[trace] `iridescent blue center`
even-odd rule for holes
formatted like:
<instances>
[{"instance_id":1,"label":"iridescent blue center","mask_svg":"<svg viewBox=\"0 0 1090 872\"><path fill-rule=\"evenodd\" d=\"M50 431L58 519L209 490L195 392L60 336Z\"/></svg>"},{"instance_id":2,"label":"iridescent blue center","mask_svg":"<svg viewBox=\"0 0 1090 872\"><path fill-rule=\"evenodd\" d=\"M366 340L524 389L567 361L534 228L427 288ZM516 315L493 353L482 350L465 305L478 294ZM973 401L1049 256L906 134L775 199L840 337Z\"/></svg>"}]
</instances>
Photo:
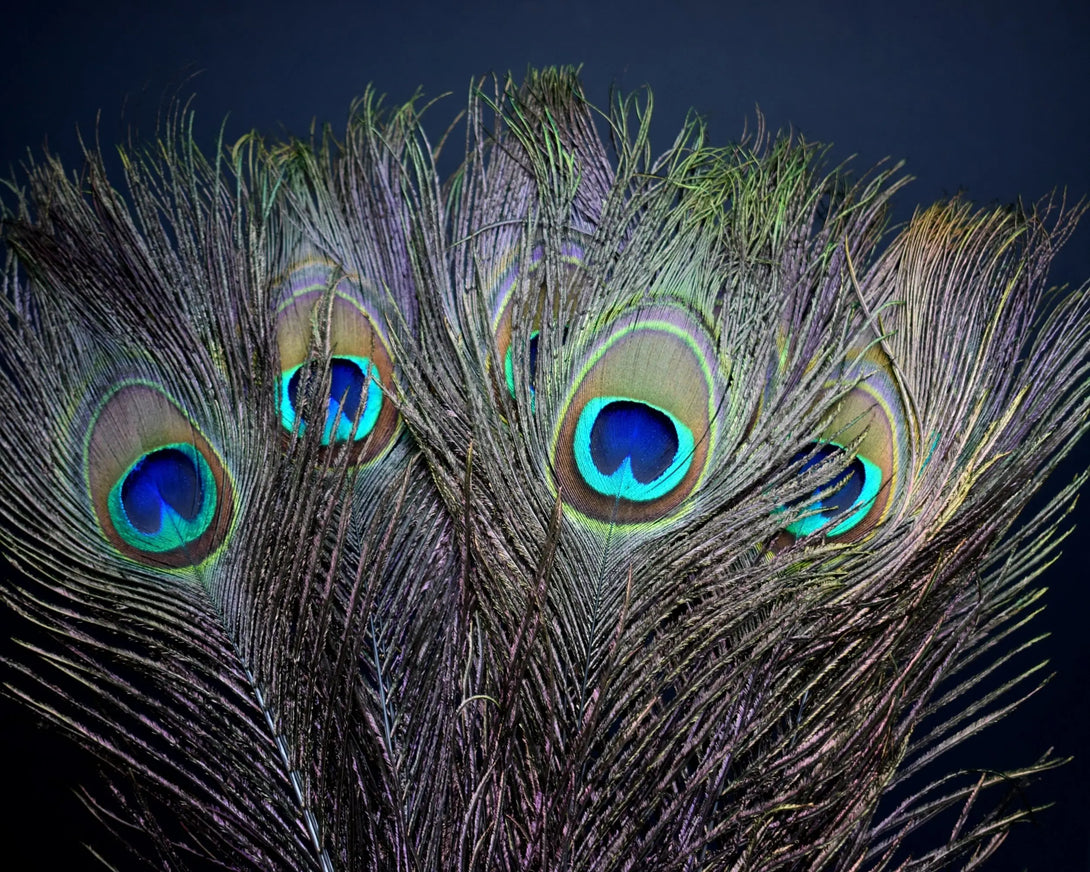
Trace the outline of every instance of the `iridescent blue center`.
<instances>
[{"instance_id":1,"label":"iridescent blue center","mask_svg":"<svg viewBox=\"0 0 1090 872\"><path fill-rule=\"evenodd\" d=\"M535 331L531 334L528 351L528 362L529 372L528 383L531 399L535 396L536 378L536 368L538 349L539 331ZM509 346L504 359L504 370L506 384L511 395L515 397L515 385L512 349Z\"/></svg>"},{"instance_id":2,"label":"iridescent blue center","mask_svg":"<svg viewBox=\"0 0 1090 872\"><path fill-rule=\"evenodd\" d=\"M882 476L881 469L867 458L857 454L842 471L814 488L810 497L803 497L788 504L793 507L805 504L809 513L787 527L788 532L796 536L808 535L822 529L836 519L842 519L838 524L826 530L826 535L835 536L848 532L864 518L872 506L881 486ZM792 466L801 463L800 474L804 473L817 465L844 455L844 449L834 443L812 443L793 456Z\"/></svg>"},{"instance_id":3,"label":"iridescent blue center","mask_svg":"<svg viewBox=\"0 0 1090 872\"><path fill-rule=\"evenodd\" d=\"M130 545L143 551L161 553L187 545L205 533L211 524L215 513L216 484L208 462L192 444L177 443L146 453L133 463L111 490L108 499L110 514L118 534Z\"/></svg>"},{"instance_id":4,"label":"iridescent blue center","mask_svg":"<svg viewBox=\"0 0 1090 872\"><path fill-rule=\"evenodd\" d=\"M657 499L667 494L683 480L691 464L694 442L691 431L668 411L640 401L622 397L600 397L590 401L585 405L577 423L573 448L578 470L588 485L600 494L641 502Z\"/></svg>"},{"instance_id":5,"label":"iridescent blue center","mask_svg":"<svg viewBox=\"0 0 1090 872\"><path fill-rule=\"evenodd\" d=\"M379 369L366 357L336 356L331 359L329 396L321 444L328 445L334 442L356 441L365 438L374 428L379 416L383 401ZM304 366L300 365L285 373L281 380L280 410L282 426L289 431L293 430L297 421ZM306 420L298 422L300 435L306 431Z\"/></svg>"}]
</instances>

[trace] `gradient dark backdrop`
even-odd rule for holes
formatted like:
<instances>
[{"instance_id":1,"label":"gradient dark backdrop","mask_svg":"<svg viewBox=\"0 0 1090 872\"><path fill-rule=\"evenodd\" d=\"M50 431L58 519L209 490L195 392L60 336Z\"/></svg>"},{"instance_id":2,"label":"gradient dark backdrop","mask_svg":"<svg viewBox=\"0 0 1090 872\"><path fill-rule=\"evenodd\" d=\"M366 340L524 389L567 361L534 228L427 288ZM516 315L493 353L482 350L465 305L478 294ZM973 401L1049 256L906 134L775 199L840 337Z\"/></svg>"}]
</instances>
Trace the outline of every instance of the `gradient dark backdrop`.
<instances>
[{"instance_id":1,"label":"gradient dark backdrop","mask_svg":"<svg viewBox=\"0 0 1090 872\"><path fill-rule=\"evenodd\" d=\"M343 125L350 102L370 82L399 102L421 85L428 96L454 92L431 116L435 136L462 104L473 76L546 64L581 63L589 97L602 105L611 86L654 88L657 143L664 148L692 106L708 118L713 142L734 140L759 104L773 130L791 125L808 138L835 143L835 160L857 154L860 169L887 156L906 159L916 181L898 196L895 219L906 220L915 206L961 190L981 204L1038 198L1064 186L1074 200L1090 195L1090 27L1085 2L935 2L901 6L859 2L705 3L653 4L518 0L460 5L396 0L381 5L314 2L176 3L21 3L0 19L0 177L10 177L29 148L39 155L44 143L75 166L78 130L92 139L100 109L99 136L105 148L126 139L131 128L152 134L157 114L175 95L197 94L198 138L209 144L226 114L228 139L253 127L270 134L305 133L313 119ZM1047 611L1035 621L1035 630L1052 634L1037 647L1058 675L1025 707L958 755L961 765L1002 768L1027 763L1048 747L1076 759L1031 789L1029 801L1058 803L1015 831L990 870L1090 870L1090 730L1087 566L1090 511L1077 512L1079 529L1045 579ZM19 809L2 817L2 865L9 869L90 868L94 864L77 843L96 837L69 788L86 775L86 760L5 700L0 707L0 749L7 801ZM1090 277L1090 220L1086 220L1053 265L1053 282L1077 286ZM1056 479L1068 479L1090 459L1084 444Z\"/></svg>"}]
</instances>

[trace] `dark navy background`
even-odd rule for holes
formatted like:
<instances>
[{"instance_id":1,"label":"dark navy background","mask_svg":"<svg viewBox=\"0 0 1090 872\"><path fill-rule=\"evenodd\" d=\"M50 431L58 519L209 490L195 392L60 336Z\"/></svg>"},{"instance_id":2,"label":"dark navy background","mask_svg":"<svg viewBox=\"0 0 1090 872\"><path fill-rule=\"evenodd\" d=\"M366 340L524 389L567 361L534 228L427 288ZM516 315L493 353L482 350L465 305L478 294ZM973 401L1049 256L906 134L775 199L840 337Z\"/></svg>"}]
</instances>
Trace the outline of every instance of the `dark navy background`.
<instances>
[{"instance_id":1,"label":"dark navy background","mask_svg":"<svg viewBox=\"0 0 1090 872\"><path fill-rule=\"evenodd\" d=\"M454 92L429 114L435 137L464 102L472 78L486 72L525 71L527 65L581 63L589 97L601 106L612 85L629 91L649 83L655 92L656 143L667 146L691 106L706 116L714 142L734 140L759 104L773 130L792 125L808 138L835 143L834 160L857 154L860 169L885 157L905 158L916 181L898 196L895 219L905 220L915 206L961 190L981 204L1038 198L1065 185L1073 200L1090 195L1090 26L1085 2L928 2L901 5L855 2L710 3L600 3L535 0L458 4L391 0L381 5L324 3L47 3L23 0L0 19L0 177L10 177L29 147L38 155L44 143L75 167L78 128L88 140L97 135L108 149L135 128L150 136L158 113L175 96L197 95L198 138L209 144L226 114L229 140L254 127L269 134L306 133L313 118L342 127L351 101L370 82L396 102L407 99L419 85L428 96ZM1051 635L1036 648L1058 674L1034 700L957 756L960 765L1002 768L1029 763L1048 747L1076 759L1030 789L1029 802L1057 804L1018 828L988 870L1090 870L1090 634L1087 630L1090 511L1081 509L1063 557L1045 576L1047 609L1033 624ZM29 716L5 701L0 709L0 747L6 802L19 807L1 816L0 864L9 869L88 868L94 864L76 845L97 835L69 789L87 775L86 759L38 728ZM1052 280L1075 286L1090 278L1090 220L1086 220L1055 262ZM1056 478L1067 480L1090 459L1085 444Z\"/></svg>"}]
</instances>

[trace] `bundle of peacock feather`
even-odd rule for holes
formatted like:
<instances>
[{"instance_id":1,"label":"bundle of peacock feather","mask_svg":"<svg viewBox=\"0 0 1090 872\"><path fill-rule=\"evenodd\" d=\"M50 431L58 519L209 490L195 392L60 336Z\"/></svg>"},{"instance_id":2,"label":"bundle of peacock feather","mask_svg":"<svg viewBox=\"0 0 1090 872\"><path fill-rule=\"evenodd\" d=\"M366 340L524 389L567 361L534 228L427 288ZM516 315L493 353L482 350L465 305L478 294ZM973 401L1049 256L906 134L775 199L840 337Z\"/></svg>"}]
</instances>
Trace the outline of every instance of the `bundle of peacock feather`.
<instances>
[{"instance_id":1,"label":"bundle of peacock feather","mask_svg":"<svg viewBox=\"0 0 1090 872\"><path fill-rule=\"evenodd\" d=\"M6 671L7 690L96 754L108 779L85 798L108 829L94 854L132 847L153 867L282 870L926 870L982 864L1029 809L1016 798L1020 783L1057 763L1048 754L985 772L949 771L942 755L1004 714L1041 682L1021 628L1039 605L1034 580L1055 555L1080 478L1028 519L1022 510L1088 423L1090 293L1049 294L1046 267L1081 210L1057 203L978 210L959 198L928 207L886 239L888 200L906 181L896 165L851 178L811 143L758 131L728 149L709 146L695 117L660 157L648 145L650 98L621 98L608 114L590 107L571 69L475 86L465 116L466 158L452 178L441 181L419 100L389 110L371 93L355 106L345 135L275 143L251 135L203 156L181 110L153 146L123 151L124 193L112 186L97 150L75 176L50 157L30 168L5 219L5 316L0 322L0 543L13 571L2 600L26 620L23 646Z\"/></svg>"}]
</instances>

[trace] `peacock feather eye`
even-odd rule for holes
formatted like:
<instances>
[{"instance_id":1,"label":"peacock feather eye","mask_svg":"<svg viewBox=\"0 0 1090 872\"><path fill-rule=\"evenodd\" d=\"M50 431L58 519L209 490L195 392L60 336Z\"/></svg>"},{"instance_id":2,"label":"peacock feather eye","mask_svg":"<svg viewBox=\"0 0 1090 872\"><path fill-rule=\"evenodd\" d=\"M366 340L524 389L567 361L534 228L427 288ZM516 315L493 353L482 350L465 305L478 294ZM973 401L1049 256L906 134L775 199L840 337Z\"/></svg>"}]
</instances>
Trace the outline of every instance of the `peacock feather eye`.
<instances>
[{"instance_id":1,"label":"peacock feather eye","mask_svg":"<svg viewBox=\"0 0 1090 872\"><path fill-rule=\"evenodd\" d=\"M608 334L593 348L575 379L559 413L552 444L555 482L567 507L589 519L607 523L634 524L651 522L674 513L703 480L715 438L716 372L711 342L705 331L679 310L664 307L651 312L643 312L610 325Z\"/></svg>"},{"instance_id":2,"label":"peacock feather eye","mask_svg":"<svg viewBox=\"0 0 1090 872\"><path fill-rule=\"evenodd\" d=\"M536 392L536 371L538 344L540 330L536 329L530 333L526 357L526 363L528 371L528 385L532 400ZM505 383L511 396L515 397L515 368L512 349L509 342L503 355Z\"/></svg>"},{"instance_id":3,"label":"peacock feather eye","mask_svg":"<svg viewBox=\"0 0 1090 872\"><path fill-rule=\"evenodd\" d=\"M337 278L334 266L316 259L295 267L284 282L283 301L277 310L277 340L280 358L277 404L281 426L285 434L306 433L310 427L320 427L319 444L326 448L347 447L353 463L364 466L382 456L396 438L399 426L399 413L390 399L394 383L392 357L375 315L364 304L358 285L345 275ZM321 366L315 350L323 335L330 357L328 372ZM324 400L313 401L314 392L328 383Z\"/></svg>"},{"instance_id":4,"label":"peacock feather eye","mask_svg":"<svg viewBox=\"0 0 1090 872\"><path fill-rule=\"evenodd\" d=\"M149 382L130 381L113 388L94 413L86 442L84 455L86 482L94 512L103 535L126 557L146 565L173 568L201 565L219 549L228 535L234 513L234 496L231 481L219 456L186 413L157 386Z\"/></svg>"},{"instance_id":5,"label":"peacock feather eye","mask_svg":"<svg viewBox=\"0 0 1090 872\"><path fill-rule=\"evenodd\" d=\"M859 539L886 518L892 509L893 496L900 489L909 441L905 406L888 357L877 346L867 350L851 368L848 376L862 378L839 402L819 439L806 445L796 453L791 462L800 475L811 475L825 463L834 470L826 477L818 475L810 496L794 501L791 507L804 507L804 515L786 527L786 532L796 538L823 531L826 537L848 542Z\"/></svg>"},{"instance_id":6,"label":"peacock feather eye","mask_svg":"<svg viewBox=\"0 0 1090 872\"><path fill-rule=\"evenodd\" d=\"M840 536L856 528L869 512L882 488L883 475L881 468L868 458L858 455L849 459L847 466L813 489L813 499L805 498L791 502L790 507L804 505L808 511L805 515L786 527L787 532L796 537L812 534L836 521L825 533L830 537ZM792 466L799 465L801 475L827 461L836 461L846 455L845 447L833 442L815 442L798 452L791 462Z\"/></svg>"},{"instance_id":7,"label":"peacock feather eye","mask_svg":"<svg viewBox=\"0 0 1090 872\"><path fill-rule=\"evenodd\" d=\"M495 286L493 297L497 300L493 326L498 355L503 365L504 382L510 395L514 397L516 393L516 381L519 367L525 367L531 403L535 403L538 342L546 301L544 266L545 248L539 245L531 253L525 271L521 270L517 262L505 268ZM513 324L516 307L516 288L525 287L523 282L529 283L532 301L535 282L538 292L526 348L521 350L513 348ZM560 262L565 273L570 277L582 266L583 249L572 243L565 243L558 247ZM554 298L556 306L561 305L558 295ZM554 311L554 320L559 320L560 314Z\"/></svg>"}]
</instances>

